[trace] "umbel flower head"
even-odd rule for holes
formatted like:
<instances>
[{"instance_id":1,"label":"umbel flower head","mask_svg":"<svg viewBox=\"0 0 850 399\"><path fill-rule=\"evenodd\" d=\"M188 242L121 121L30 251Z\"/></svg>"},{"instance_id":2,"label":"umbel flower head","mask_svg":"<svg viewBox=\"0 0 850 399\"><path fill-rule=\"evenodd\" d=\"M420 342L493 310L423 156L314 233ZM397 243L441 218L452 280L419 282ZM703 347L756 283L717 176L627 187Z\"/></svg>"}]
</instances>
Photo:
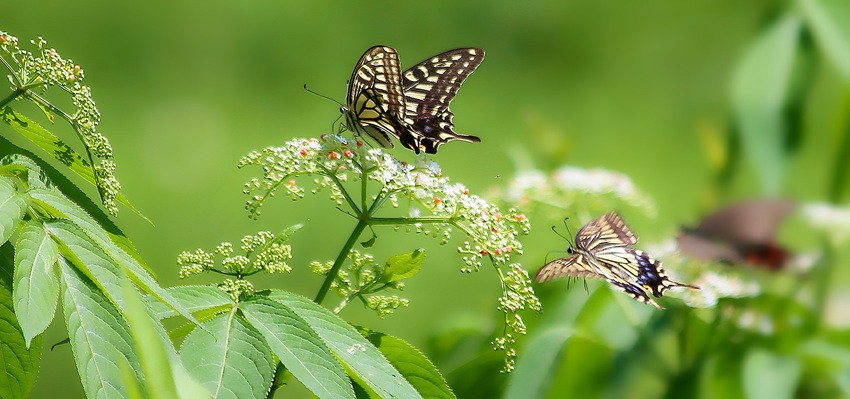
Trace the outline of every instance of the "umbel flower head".
<instances>
[{"instance_id":1,"label":"umbel flower head","mask_svg":"<svg viewBox=\"0 0 850 399\"><path fill-rule=\"evenodd\" d=\"M455 230L459 230L465 237L457 249L463 258L462 272L478 271L486 259L497 271L504 290L498 308L504 312L507 325L514 334L525 334L525 327L518 312L526 309L540 311L540 303L532 290L528 275L519 263L511 262L523 249L518 237L529 233L530 224L525 215L514 209L503 211L497 206L470 192L463 184L453 183L443 175L439 165L422 155L413 163L402 162L378 148L366 148L361 141L351 142L336 135L324 135L318 139L293 139L278 147L270 147L250 153L240 161L239 167L254 165L262 167L263 175L246 183L244 191L250 197L245 206L252 218L257 218L263 205L271 198L280 193L294 200L302 199L308 191L312 193L327 192L335 205L347 207L357 220L368 225L391 225L431 236L446 244ZM388 204L397 209L402 201L410 206L405 217L385 217L384 205ZM513 339L508 331L495 344L510 355ZM510 356L506 368L511 370L513 360Z\"/></svg>"},{"instance_id":2,"label":"umbel flower head","mask_svg":"<svg viewBox=\"0 0 850 399\"><path fill-rule=\"evenodd\" d=\"M564 165L550 174L536 169L528 169L517 174L500 194L506 202L523 206L539 203L561 208L569 207L570 213L579 213L585 220L591 215L618 208L621 203L640 210L648 216L653 217L658 213L653 199L639 189L627 175L601 168L582 168L574 166Z\"/></svg>"},{"instance_id":3,"label":"umbel flower head","mask_svg":"<svg viewBox=\"0 0 850 399\"><path fill-rule=\"evenodd\" d=\"M63 58L55 49L47 47L47 42L40 37L30 42L36 48L33 52L20 48L18 38L0 30L0 62L9 71L8 80L20 95L15 99L26 98L32 101L53 118L54 114L59 115L70 123L85 146L90 161L99 161L92 167L104 206L110 214L117 215L118 209L115 202L121 187L114 173L116 164L110 159L114 156L108 139L96 131L101 117L93 99L90 86L81 84L85 76L84 70L70 59ZM50 87L57 87L70 95L75 111L65 112L53 105L43 96ZM62 154L53 154L62 160Z\"/></svg>"}]
</instances>

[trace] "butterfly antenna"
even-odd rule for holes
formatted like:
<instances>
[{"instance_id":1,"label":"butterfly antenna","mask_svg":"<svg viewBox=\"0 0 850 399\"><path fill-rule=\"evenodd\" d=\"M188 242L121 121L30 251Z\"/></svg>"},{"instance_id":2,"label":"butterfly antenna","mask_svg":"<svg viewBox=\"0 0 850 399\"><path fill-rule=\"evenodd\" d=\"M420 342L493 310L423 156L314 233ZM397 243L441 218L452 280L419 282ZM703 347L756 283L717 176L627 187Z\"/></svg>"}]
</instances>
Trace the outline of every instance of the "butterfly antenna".
<instances>
[{"instance_id":1,"label":"butterfly antenna","mask_svg":"<svg viewBox=\"0 0 850 399\"><path fill-rule=\"evenodd\" d=\"M572 234L568 224L567 221L570 217L565 217L563 221L565 228L567 231L568 235L566 236L563 235L557 231L555 226L554 225L551 227L553 231L554 232L559 236L565 239L571 245L569 246L574 246L574 242L573 241L570 237L572 237Z\"/></svg>"},{"instance_id":2,"label":"butterfly antenna","mask_svg":"<svg viewBox=\"0 0 850 399\"><path fill-rule=\"evenodd\" d=\"M342 103L328 96L319 93L312 90L308 88L307 84L305 83L303 87L307 91L312 94L317 96L331 101L341 106L341 107L345 105Z\"/></svg>"}]
</instances>

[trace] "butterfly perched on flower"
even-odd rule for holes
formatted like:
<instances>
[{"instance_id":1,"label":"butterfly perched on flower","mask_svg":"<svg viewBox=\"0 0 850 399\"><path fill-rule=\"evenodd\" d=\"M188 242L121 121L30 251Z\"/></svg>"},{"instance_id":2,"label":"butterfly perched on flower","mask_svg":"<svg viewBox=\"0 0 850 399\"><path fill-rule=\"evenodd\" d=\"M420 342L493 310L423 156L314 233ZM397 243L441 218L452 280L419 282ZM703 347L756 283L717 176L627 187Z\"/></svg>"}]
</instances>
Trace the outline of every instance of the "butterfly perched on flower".
<instances>
[{"instance_id":1,"label":"butterfly perched on flower","mask_svg":"<svg viewBox=\"0 0 850 399\"><path fill-rule=\"evenodd\" d=\"M479 142L480 138L454 132L453 115L449 106L463 82L478 66L484 58L484 50L476 48L463 48L448 51L429 58L415 65L402 73L399 66L399 58L395 49L385 46L375 46L366 51L356 65L348 84L346 101L340 111L345 115L347 128L358 134L372 137L380 146L393 148L392 136L404 146L418 153L422 150L428 153L436 153L439 146L451 140Z\"/></svg>"},{"instance_id":2,"label":"butterfly perched on flower","mask_svg":"<svg viewBox=\"0 0 850 399\"><path fill-rule=\"evenodd\" d=\"M632 248L639 240L618 213L611 212L593 220L580 229L575 239L575 248L571 245L568 249L569 256L557 259L544 265L536 274L536 281L542 282L561 277L589 277L605 279L614 286L630 295L637 301L650 304L659 309L664 309L648 296L647 291L651 292L655 297L661 297L668 288L675 287L698 289L698 287L670 280L666 275L660 262L645 252Z\"/></svg>"},{"instance_id":3,"label":"butterfly perched on flower","mask_svg":"<svg viewBox=\"0 0 850 399\"><path fill-rule=\"evenodd\" d=\"M679 248L687 255L699 259L737 264L746 264L763 267L770 270L780 269L793 257L790 252L776 243L776 235L782 222L797 207L793 201L782 199L757 199L728 205L705 217L696 228L682 228L682 233L678 236Z\"/></svg>"}]
</instances>

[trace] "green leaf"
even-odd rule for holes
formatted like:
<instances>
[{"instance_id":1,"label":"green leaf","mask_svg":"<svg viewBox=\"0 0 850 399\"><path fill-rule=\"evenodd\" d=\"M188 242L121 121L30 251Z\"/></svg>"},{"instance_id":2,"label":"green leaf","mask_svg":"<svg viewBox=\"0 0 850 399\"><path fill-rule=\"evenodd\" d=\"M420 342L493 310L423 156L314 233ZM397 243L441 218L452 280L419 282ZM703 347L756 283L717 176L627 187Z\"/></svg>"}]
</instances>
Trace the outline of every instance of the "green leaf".
<instances>
[{"instance_id":1,"label":"green leaf","mask_svg":"<svg viewBox=\"0 0 850 399\"><path fill-rule=\"evenodd\" d=\"M123 307L123 297L120 280L120 265L117 264L93 242L90 237L76 225L68 220L57 219L46 223L44 227L47 233L52 236L62 258L71 263L112 302L113 306Z\"/></svg>"},{"instance_id":2,"label":"green leaf","mask_svg":"<svg viewBox=\"0 0 850 399\"><path fill-rule=\"evenodd\" d=\"M166 347L172 344L166 341L168 335L161 335L154 321L147 311L138 293L126 275L122 279L123 296L126 301L126 310L125 314L139 358L144 377L144 382L148 392L155 392L158 399L177 399L178 395L170 362ZM124 372L125 382L129 386L136 383L135 379L127 380L127 373Z\"/></svg>"},{"instance_id":3,"label":"green leaf","mask_svg":"<svg viewBox=\"0 0 850 399\"><path fill-rule=\"evenodd\" d=\"M827 58L841 74L846 82L850 82L850 3L844 0L801 0L797 2L817 42Z\"/></svg>"},{"instance_id":4,"label":"green leaf","mask_svg":"<svg viewBox=\"0 0 850 399\"><path fill-rule=\"evenodd\" d=\"M26 222L19 235L15 247L14 294L14 301L15 313L22 322L21 326L28 346L33 337L43 332L53 320L59 299L59 278L55 266L58 259L58 250L55 244L40 223L34 221Z\"/></svg>"},{"instance_id":5,"label":"green leaf","mask_svg":"<svg viewBox=\"0 0 850 399\"><path fill-rule=\"evenodd\" d=\"M59 262L61 269L64 288L63 305L69 337L80 377L87 397L93 398L108 397L128 397L129 394L123 380L121 368L126 367L132 370L140 370L140 365L134 349L128 325L117 308L105 297L101 291L76 269L60 257ZM139 374L136 379L142 379Z\"/></svg>"},{"instance_id":6,"label":"green leaf","mask_svg":"<svg viewBox=\"0 0 850 399\"><path fill-rule=\"evenodd\" d=\"M185 338L179 352L184 365L192 376L196 379L216 398L265 398L271 385L276 363L271 350L263 339L262 335L236 314L236 308L234 310L204 323L208 332L197 328Z\"/></svg>"},{"instance_id":7,"label":"green leaf","mask_svg":"<svg viewBox=\"0 0 850 399\"><path fill-rule=\"evenodd\" d=\"M9 399L28 398L37 378L41 358L42 346L41 337L37 337L29 343L26 339L13 310L13 295L11 278L5 275L5 269L4 274L0 280L0 339L3 349L0 353L0 391L0 397ZM12 267L11 259L0 259L4 269ZM8 243L2 247L8 249Z\"/></svg>"},{"instance_id":8,"label":"green leaf","mask_svg":"<svg viewBox=\"0 0 850 399\"><path fill-rule=\"evenodd\" d=\"M169 288L167 290L177 304L187 311L193 313L209 310L213 310L218 312L234 305L233 301L229 295L217 287L211 286L188 285ZM163 319L176 316L179 314L159 301L154 301L152 297L146 297L146 301L154 316L158 319Z\"/></svg>"},{"instance_id":9,"label":"green leaf","mask_svg":"<svg viewBox=\"0 0 850 399\"><path fill-rule=\"evenodd\" d=\"M544 397L551 382L552 372L556 371L555 366L565 344L574 332L573 328L566 326L548 328L537 332L529 341L518 360L515 369L512 374L504 398L509 399L531 398Z\"/></svg>"},{"instance_id":10,"label":"green leaf","mask_svg":"<svg viewBox=\"0 0 850 399\"><path fill-rule=\"evenodd\" d=\"M424 249L419 249L410 253L401 254L390 257L386 263L386 268L381 280L388 282L396 281L412 277L419 272L426 256Z\"/></svg>"},{"instance_id":11,"label":"green leaf","mask_svg":"<svg viewBox=\"0 0 850 399\"><path fill-rule=\"evenodd\" d=\"M778 355L764 350L756 349L746 354L743 365L743 381L745 394L748 399L776 399L793 398L801 375L802 367L800 359Z\"/></svg>"},{"instance_id":12,"label":"green leaf","mask_svg":"<svg viewBox=\"0 0 850 399\"><path fill-rule=\"evenodd\" d=\"M387 360L378 349L362 336L349 324L327 309L302 296L279 290L272 290L268 297L288 307L307 322L331 350L340 358L344 365L350 369L353 377L361 381L376 392L380 397L411 398L417 398L421 397L418 393Z\"/></svg>"},{"instance_id":13,"label":"green leaf","mask_svg":"<svg viewBox=\"0 0 850 399\"><path fill-rule=\"evenodd\" d=\"M317 396L321 398L354 398L354 391L344 369L309 324L281 303L258 297L239 304L239 306L249 323L261 333L281 362L294 376Z\"/></svg>"},{"instance_id":14,"label":"green leaf","mask_svg":"<svg viewBox=\"0 0 850 399\"><path fill-rule=\"evenodd\" d=\"M143 291L152 295L197 325L197 320L187 311L178 306L178 304L165 289L161 287L143 265L139 263L135 257L131 256L111 240L109 234L99 225L82 209L59 193L47 190L36 189L29 192L34 202L55 212L68 219L80 228L65 227L81 240L94 243L97 248L96 252L104 257L106 261L124 268L130 277ZM69 226L73 223L63 222L62 226ZM118 287L118 280L114 280L115 284L113 288ZM96 283L97 280L91 277Z\"/></svg>"},{"instance_id":15,"label":"green leaf","mask_svg":"<svg viewBox=\"0 0 850 399\"><path fill-rule=\"evenodd\" d=\"M420 351L408 343L396 337L373 331L360 327L359 332L370 341L406 379L424 398L443 398L452 399L456 397L443 376L430 360Z\"/></svg>"},{"instance_id":16,"label":"green leaf","mask_svg":"<svg viewBox=\"0 0 850 399\"><path fill-rule=\"evenodd\" d=\"M732 102L743 146L752 161L759 176L764 190L768 194L777 194L787 165L784 151L784 145L787 129L783 117L783 108L787 100L791 78L800 33L801 21L796 15L787 15L776 22L750 47L736 71L733 81Z\"/></svg>"},{"instance_id":17,"label":"green leaf","mask_svg":"<svg viewBox=\"0 0 850 399\"><path fill-rule=\"evenodd\" d=\"M0 177L0 244L5 243L10 238L13 231L23 218L27 205L25 200L17 191L16 186L11 179Z\"/></svg>"},{"instance_id":18,"label":"green leaf","mask_svg":"<svg viewBox=\"0 0 850 399\"><path fill-rule=\"evenodd\" d=\"M4 107L0 112L0 117L16 131L37 146L64 164L75 173L93 185L96 185L93 168L90 163L64 142L34 121L8 107ZM140 216L144 217L129 201L123 194L118 193L117 200L126 206L132 211Z\"/></svg>"}]
</instances>

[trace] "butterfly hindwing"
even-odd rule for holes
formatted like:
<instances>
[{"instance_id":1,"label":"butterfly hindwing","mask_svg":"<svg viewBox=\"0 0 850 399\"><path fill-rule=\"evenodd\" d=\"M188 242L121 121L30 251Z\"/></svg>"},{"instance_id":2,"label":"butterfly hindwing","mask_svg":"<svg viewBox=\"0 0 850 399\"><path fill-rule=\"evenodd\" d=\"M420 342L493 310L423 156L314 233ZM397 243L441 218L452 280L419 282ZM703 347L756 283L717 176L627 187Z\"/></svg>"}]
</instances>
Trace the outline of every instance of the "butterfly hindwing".
<instances>
[{"instance_id":1,"label":"butterfly hindwing","mask_svg":"<svg viewBox=\"0 0 850 399\"><path fill-rule=\"evenodd\" d=\"M648 303L658 308L664 309L648 296L647 291L660 298L669 287L683 287L698 289L698 287L670 280L666 275L661 263L646 252L631 248L638 241L636 236L618 214L612 212L593 220L582 228L576 236L576 248L571 248L571 256L558 259L547 264L537 272L536 281L541 282L565 276L602 278L640 302Z\"/></svg>"},{"instance_id":2,"label":"butterfly hindwing","mask_svg":"<svg viewBox=\"0 0 850 399\"><path fill-rule=\"evenodd\" d=\"M407 109L405 122L419 138L421 146L428 153L436 153L438 147L451 140L458 140L470 142L481 142L477 136L459 134L454 131L453 114L449 106L463 82L483 61L484 51L479 48L461 48L444 52L427 59L406 70L401 77Z\"/></svg>"},{"instance_id":3,"label":"butterfly hindwing","mask_svg":"<svg viewBox=\"0 0 850 399\"><path fill-rule=\"evenodd\" d=\"M569 276L570 277L592 277L603 278L584 258L581 254L577 253L571 256L557 259L544 265L537 273L535 277L536 281L542 282L561 277Z\"/></svg>"}]
</instances>

